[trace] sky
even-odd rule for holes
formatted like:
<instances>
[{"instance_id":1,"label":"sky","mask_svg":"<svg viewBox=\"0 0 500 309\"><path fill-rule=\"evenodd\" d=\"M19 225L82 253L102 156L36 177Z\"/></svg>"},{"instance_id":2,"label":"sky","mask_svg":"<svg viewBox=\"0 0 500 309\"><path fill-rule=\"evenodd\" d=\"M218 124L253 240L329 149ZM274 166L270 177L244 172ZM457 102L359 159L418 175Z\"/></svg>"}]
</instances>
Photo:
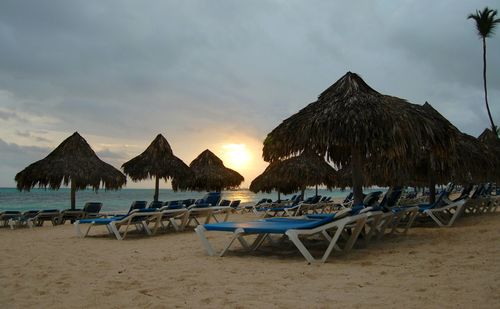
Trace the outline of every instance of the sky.
<instances>
[{"instance_id":1,"label":"sky","mask_svg":"<svg viewBox=\"0 0 500 309\"><path fill-rule=\"evenodd\" d=\"M484 104L482 72L482 44L476 33L474 22L466 19L467 15L485 7L500 9L497 1L440 0L362 1L296 0L133 1L123 0L40 1L2 0L0 6L0 187L15 187L14 175L31 163L43 158L68 136L77 131L85 138L101 159L118 168L145 149L159 132L166 137L176 155L188 164L205 149L209 149L245 177L244 188L268 166L262 159L262 143L266 135L282 121L315 100L319 94L348 71L358 73L373 88L382 93L404 98L413 103L423 104L426 100L463 132L477 137L489 124ZM491 111L496 123L500 124L500 33L487 40L488 64L488 92ZM150 180L136 183L128 180L127 188L152 187Z\"/></svg>"}]
</instances>

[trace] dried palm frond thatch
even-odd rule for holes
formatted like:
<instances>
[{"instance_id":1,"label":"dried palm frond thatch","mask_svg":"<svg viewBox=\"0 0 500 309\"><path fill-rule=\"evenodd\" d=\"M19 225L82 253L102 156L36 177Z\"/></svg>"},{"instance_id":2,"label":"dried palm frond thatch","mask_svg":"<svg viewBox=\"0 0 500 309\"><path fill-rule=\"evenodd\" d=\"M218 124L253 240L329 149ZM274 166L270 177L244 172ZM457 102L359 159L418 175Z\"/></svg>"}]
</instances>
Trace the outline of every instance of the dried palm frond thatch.
<instances>
[{"instance_id":1,"label":"dried palm frond thatch","mask_svg":"<svg viewBox=\"0 0 500 309\"><path fill-rule=\"evenodd\" d=\"M492 163L495 164L491 174L492 178L490 181L500 182L500 140L497 135L493 133L492 129L487 128L479 135L478 139L482 144L486 146L492 155Z\"/></svg>"},{"instance_id":2,"label":"dried palm frond thatch","mask_svg":"<svg viewBox=\"0 0 500 309\"><path fill-rule=\"evenodd\" d=\"M329 188L334 187L336 182L336 170L326 162L322 156L320 156L312 151L306 150L300 155L286 159L282 161L277 161L273 162L267 167L263 173L255 178L250 185L250 190L256 193L260 191L269 193L273 190L277 190L280 193L288 194L302 190L309 186L321 185L325 185Z\"/></svg>"},{"instance_id":3,"label":"dried palm frond thatch","mask_svg":"<svg viewBox=\"0 0 500 309\"><path fill-rule=\"evenodd\" d=\"M184 190L207 191L217 191L219 192L223 190L237 187L244 181L244 177L237 172L224 166L223 161L217 157L214 153L207 149L191 162L190 167L194 175L194 177L190 179L174 179L172 182L172 186L175 190L179 189Z\"/></svg>"},{"instance_id":4,"label":"dried palm frond thatch","mask_svg":"<svg viewBox=\"0 0 500 309\"><path fill-rule=\"evenodd\" d=\"M192 175L190 168L180 159L174 155L170 145L166 139L160 134L158 134L151 144L148 146L144 152L123 164L122 167L125 173L130 176L133 181L155 178L155 188L154 201L158 201L159 189L159 179L162 178L166 181L171 178L189 179Z\"/></svg>"},{"instance_id":5,"label":"dried palm frond thatch","mask_svg":"<svg viewBox=\"0 0 500 309\"><path fill-rule=\"evenodd\" d=\"M352 170L354 195L356 204L362 200L362 169L364 162L374 160L380 165L385 164L384 172L389 176L402 170L410 170L415 167L417 154L423 149L427 149L437 157L444 157L454 150L455 136L445 128L437 127L432 120L425 117L425 113L411 105L405 100L396 97L380 94L365 83L357 74L349 72L318 96L317 101L310 104L284 121L269 134L264 143L263 156L265 160L270 162L290 156L310 147L320 154L326 154L327 158L338 166L350 166Z\"/></svg>"},{"instance_id":6,"label":"dried palm frond thatch","mask_svg":"<svg viewBox=\"0 0 500 309\"><path fill-rule=\"evenodd\" d=\"M436 158L430 153L424 151L421 157L419 167L415 170L416 181L418 184L419 180L427 179L431 192L436 182L445 183L451 180L456 183L468 183L485 181L489 172L492 167L490 153L478 140L471 136L461 132L427 102L420 107L427 115L427 117L431 119L438 125L442 127L446 127L450 130L457 136L456 151L456 155L445 158Z\"/></svg>"},{"instance_id":7,"label":"dried palm frond thatch","mask_svg":"<svg viewBox=\"0 0 500 309\"><path fill-rule=\"evenodd\" d=\"M16 175L15 179L18 189L28 191L36 186L58 190L62 184L66 185L71 184L71 208L75 209L75 194L76 190L86 189L89 186L98 191L101 183L106 190L111 189L118 189L126 184L126 176L112 166L100 160L82 136L76 132L65 140L45 158L30 165Z\"/></svg>"}]
</instances>

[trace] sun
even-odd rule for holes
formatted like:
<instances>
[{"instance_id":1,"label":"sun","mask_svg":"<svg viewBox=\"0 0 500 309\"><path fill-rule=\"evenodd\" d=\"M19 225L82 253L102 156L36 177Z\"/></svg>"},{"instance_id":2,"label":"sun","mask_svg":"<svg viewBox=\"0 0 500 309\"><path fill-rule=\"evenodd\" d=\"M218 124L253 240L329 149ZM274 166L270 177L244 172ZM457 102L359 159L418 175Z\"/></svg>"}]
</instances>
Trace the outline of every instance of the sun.
<instances>
[{"instance_id":1,"label":"sun","mask_svg":"<svg viewBox=\"0 0 500 309\"><path fill-rule=\"evenodd\" d=\"M224 163L227 167L236 169L245 168L249 162L251 158L250 154L245 144L226 144L222 146L223 151Z\"/></svg>"}]
</instances>

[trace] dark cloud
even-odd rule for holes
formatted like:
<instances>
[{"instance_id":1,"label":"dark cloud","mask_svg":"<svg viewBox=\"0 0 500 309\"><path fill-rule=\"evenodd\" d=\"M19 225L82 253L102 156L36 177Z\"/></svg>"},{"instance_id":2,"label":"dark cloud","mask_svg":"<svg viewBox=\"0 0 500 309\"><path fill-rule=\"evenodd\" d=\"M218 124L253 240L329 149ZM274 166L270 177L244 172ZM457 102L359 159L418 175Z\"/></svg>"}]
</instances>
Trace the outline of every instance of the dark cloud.
<instances>
[{"instance_id":1,"label":"dark cloud","mask_svg":"<svg viewBox=\"0 0 500 309\"><path fill-rule=\"evenodd\" d=\"M23 137L31 139L37 142L50 142L52 141L44 137L38 135L34 135L32 132L26 131L22 131L16 130L16 134L21 137Z\"/></svg>"},{"instance_id":2,"label":"dark cloud","mask_svg":"<svg viewBox=\"0 0 500 309\"><path fill-rule=\"evenodd\" d=\"M429 102L461 129L476 136L489 124L483 104L481 44L472 22L466 19L467 14L485 6L497 7L494 1L406 1L396 4L386 1L360 1L340 3L335 1L264 0L256 1L150 1L146 3L129 0L101 1L95 0L77 1L51 0L45 1L5 0L0 2L0 96L0 118L8 127L10 133L0 133L4 140L15 142L19 132L35 143L56 140L51 134L58 132L57 139L76 131L89 135L118 140L146 141L159 132L168 132L169 140L186 152L190 149L205 149L207 141L219 138L233 138L238 131L260 140L281 121L309 103L347 71L359 72L368 83L380 92L405 98L414 103ZM500 123L500 75L496 73L500 65L500 33L488 40L490 101L493 115ZM119 148L109 149L110 160L120 159ZM47 134L35 133L43 129Z\"/></svg>"}]
</instances>

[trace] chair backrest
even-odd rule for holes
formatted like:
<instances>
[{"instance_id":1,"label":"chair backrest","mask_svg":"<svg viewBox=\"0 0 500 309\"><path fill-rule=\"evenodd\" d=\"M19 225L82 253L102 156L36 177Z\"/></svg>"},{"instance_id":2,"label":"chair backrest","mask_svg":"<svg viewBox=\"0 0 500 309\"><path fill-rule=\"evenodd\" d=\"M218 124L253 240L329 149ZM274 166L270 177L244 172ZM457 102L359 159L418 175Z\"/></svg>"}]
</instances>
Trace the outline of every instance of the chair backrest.
<instances>
[{"instance_id":1,"label":"chair backrest","mask_svg":"<svg viewBox=\"0 0 500 309\"><path fill-rule=\"evenodd\" d=\"M102 207L103 203L99 202L86 202L84 206L83 211L87 213L99 213Z\"/></svg>"},{"instance_id":2,"label":"chair backrest","mask_svg":"<svg viewBox=\"0 0 500 309\"><path fill-rule=\"evenodd\" d=\"M22 213L22 216L26 218L29 218L34 217L39 213L41 212L38 210L28 210L30 211L26 211Z\"/></svg>"},{"instance_id":3,"label":"chair backrest","mask_svg":"<svg viewBox=\"0 0 500 309\"><path fill-rule=\"evenodd\" d=\"M319 202L321 200L322 196L318 195L316 196L312 196L308 198L305 200L304 201L305 204L315 204Z\"/></svg>"},{"instance_id":4,"label":"chair backrest","mask_svg":"<svg viewBox=\"0 0 500 309\"><path fill-rule=\"evenodd\" d=\"M236 208L240 205L241 201L242 200L235 200L231 202L230 207L232 208Z\"/></svg>"},{"instance_id":5,"label":"chair backrest","mask_svg":"<svg viewBox=\"0 0 500 309\"><path fill-rule=\"evenodd\" d=\"M386 209L386 210L395 206L396 206L403 193L402 188L403 187L395 186L394 187L390 187L384 196L382 200L379 205L382 209Z\"/></svg>"},{"instance_id":6,"label":"chair backrest","mask_svg":"<svg viewBox=\"0 0 500 309\"><path fill-rule=\"evenodd\" d=\"M173 201L168 201L164 203L164 206L167 206L168 209L178 209L183 208L183 201L180 201L177 200Z\"/></svg>"},{"instance_id":7,"label":"chair backrest","mask_svg":"<svg viewBox=\"0 0 500 309\"><path fill-rule=\"evenodd\" d=\"M267 198L263 198L257 202L256 205L257 206L264 203L267 203Z\"/></svg>"},{"instance_id":8,"label":"chair backrest","mask_svg":"<svg viewBox=\"0 0 500 309\"><path fill-rule=\"evenodd\" d=\"M220 201L218 205L219 206L230 206L231 202L230 200L226 200L224 199Z\"/></svg>"},{"instance_id":9,"label":"chair backrest","mask_svg":"<svg viewBox=\"0 0 500 309\"><path fill-rule=\"evenodd\" d=\"M483 193L483 196L487 196L491 195L493 188L492 184L491 183L487 183L486 185L485 183L485 189Z\"/></svg>"},{"instance_id":10,"label":"chair backrest","mask_svg":"<svg viewBox=\"0 0 500 309\"><path fill-rule=\"evenodd\" d=\"M148 208L153 209L157 209L163 207L164 204L163 201L153 201L149 204Z\"/></svg>"},{"instance_id":11,"label":"chair backrest","mask_svg":"<svg viewBox=\"0 0 500 309\"><path fill-rule=\"evenodd\" d=\"M141 209L145 209L147 206L147 201L133 201L129 209L129 213L134 210Z\"/></svg>"},{"instance_id":12,"label":"chair backrest","mask_svg":"<svg viewBox=\"0 0 500 309\"><path fill-rule=\"evenodd\" d=\"M444 197L446 197L448 196L450 192L446 191L448 190L443 190L438 196L435 200L436 201L432 204L431 208L436 207L437 207L441 206L444 202Z\"/></svg>"},{"instance_id":13,"label":"chair backrest","mask_svg":"<svg viewBox=\"0 0 500 309\"><path fill-rule=\"evenodd\" d=\"M375 204L379 199L382 193L382 191L376 191L368 194L366 196L363 200L363 204L365 207L369 207L375 205Z\"/></svg>"},{"instance_id":14,"label":"chair backrest","mask_svg":"<svg viewBox=\"0 0 500 309\"><path fill-rule=\"evenodd\" d=\"M461 195L452 201L455 202L456 202L469 197L469 195L471 192L473 188L473 185L469 184L470 185L464 185L460 194Z\"/></svg>"},{"instance_id":15,"label":"chair backrest","mask_svg":"<svg viewBox=\"0 0 500 309\"><path fill-rule=\"evenodd\" d=\"M199 199L199 203L197 200L197 204L209 204L213 206L217 205L219 202L221 198L221 193L219 192L208 192L201 200L201 202Z\"/></svg>"},{"instance_id":16,"label":"chair backrest","mask_svg":"<svg viewBox=\"0 0 500 309\"><path fill-rule=\"evenodd\" d=\"M350 192L346 197L343 202L343 203L347 203L351 201L353 198L353 192Z\"/></svg>"}]
</instances>

